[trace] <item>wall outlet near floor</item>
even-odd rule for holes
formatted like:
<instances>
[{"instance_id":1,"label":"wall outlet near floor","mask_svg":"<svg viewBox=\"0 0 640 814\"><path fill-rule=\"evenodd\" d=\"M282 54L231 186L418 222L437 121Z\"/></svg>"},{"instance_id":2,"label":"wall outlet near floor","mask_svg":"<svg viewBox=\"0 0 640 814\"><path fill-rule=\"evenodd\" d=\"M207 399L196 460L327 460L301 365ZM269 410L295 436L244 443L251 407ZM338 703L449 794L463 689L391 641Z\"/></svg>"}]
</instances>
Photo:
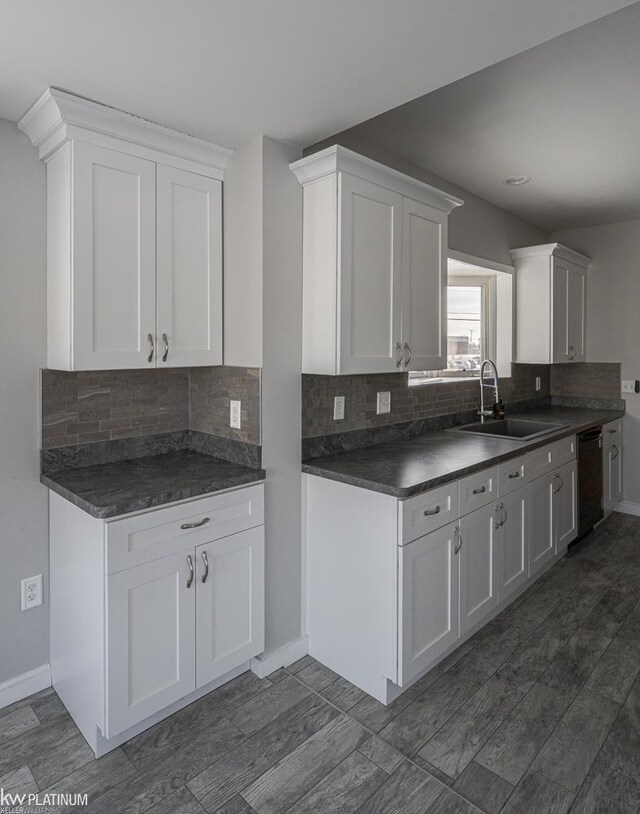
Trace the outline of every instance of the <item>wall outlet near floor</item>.
<instances>
[{"instance_id":1,"label":"wall outlet near floor","mask_svg":"<svg viewBox=\"0 0 640 814\"><path fill-rule=\"evenodd\" d=\"M535 381L535 389L536 391L540 391L541 389L541 378L540 376L536 376Z\"/></svg>"},{"instance_id":2,"label":"wall outlet near floor","mask_svg":"<svg viewBox=\"0 0 640 814\"><path fill-rule=\"evenodd\" d=\"M636 391L635 387L636 383L634 380L622 380L622 393L635 393Z\"/></svg>"},{"instance_id":3,"label":"wall outlet near floor","mask_svg":"<svg viewBox=\"0 0 640 814\"><path fill-rule=\"evenodd\" d=\"M241 400L230 400L230 428L241 429Z\"/></svg>"},{"instance_id":4,"label":"wall outlet near floor","mask_svg":"<svg viewBox=\"0 0 640 814\"><path fill-rule=\"evenodd\" d=\"M334 409L333 416L334 420L343 420L345 416L345 396L334 396Z\"/></svg>"},{"instance_id":5,"label":"wall outlet near floor","mask_svg":"<svg viewBox=\"0 0 640 814\"><path fill-rule=\"evenodd\" d=\"M21 611L23 611L42 605L42 574L21 580Z\"/></svg>"},{"instance_id":6,"label":"wall outlet near floor","mask_svg":"<svg viewBox=\"0 0 640 814\"><path fill-rule=\"evenodd\" d=\"M391 412L391 395L390 391L377 392L377 414L387 414Z\"/></svg>"}]
</instances>

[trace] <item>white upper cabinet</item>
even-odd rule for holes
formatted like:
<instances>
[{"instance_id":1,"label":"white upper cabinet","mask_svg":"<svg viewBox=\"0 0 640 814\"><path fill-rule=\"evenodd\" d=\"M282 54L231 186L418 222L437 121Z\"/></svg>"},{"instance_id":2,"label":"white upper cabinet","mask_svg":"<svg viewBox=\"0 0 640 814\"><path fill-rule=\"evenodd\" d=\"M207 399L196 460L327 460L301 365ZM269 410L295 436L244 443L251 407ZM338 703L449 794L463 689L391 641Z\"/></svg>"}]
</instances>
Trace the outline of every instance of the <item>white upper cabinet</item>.
<instances>
[{"instance_id":1,"label":"white upper cabinet","mask_svg":"<svg viewBox=\"0 0 640 814\"><path fill-rule=\"evenodd\" d=\"M443 368L446 364L446 277L447 217L451 210L463 202L414 179L336 145L290 165L304 189L303 244L303 372L321 374L354 374Z\"/></svg>"},{"instance_id":2,"label":"white upper cabinet","mask_svg":"<svg viewBox=\"0 0 640 814\"><path fill-rule=\"evenodd\" d=\"M231 151L52 88L45 93L19 123L47 162L48 276L48 366L55 369L88 370L222 364L222 178Z\"/></svg>"},{"instance_id":3,"label":"white upper cabinet","mask_svg":"<svg viewBox=\"0 0 640 814\"><path fill-rule=\"evenodd\" d=\"M516 271L517 331L516 354L518 362L547 364L585 361L586 307L586 272L591 259L556 243L512 250Z\"/></svg>"}]
</instances>

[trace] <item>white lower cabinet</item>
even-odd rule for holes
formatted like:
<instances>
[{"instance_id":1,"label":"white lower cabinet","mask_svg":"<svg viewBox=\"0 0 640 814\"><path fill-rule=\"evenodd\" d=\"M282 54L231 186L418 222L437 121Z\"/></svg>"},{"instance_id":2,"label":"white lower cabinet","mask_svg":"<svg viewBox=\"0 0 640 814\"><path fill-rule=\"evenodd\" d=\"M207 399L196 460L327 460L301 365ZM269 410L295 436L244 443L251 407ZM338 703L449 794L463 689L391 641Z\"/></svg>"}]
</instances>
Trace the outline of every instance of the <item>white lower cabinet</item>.
<instances>
[{"instance_id":1,"label":"white lower cabinet","mask_svg":"<svg viewBox=\"0 0 640 814\"><path fill-rule=\"evenodd\" d=\"M500 503L497 513L499 517L498 521L500 525L497 534L498 584L498 602L502 602L526 583L529 576L529 557L530 519L528 489L524 487L506 496Z\"/></svg>"},{"instance_id":2,"label":"white lower cabinet","mask_svg":"<svg viewBox=\"0 0 640 814\"><path fill-rule=\"evenodd\" d=\"M478 626L480 622L494 611L498 603L498 597L496 571L498 563L496 555L496 541L497 527L495 506L490 504L462 518L459 523L461 547L459 551L460 585L460 618L459 631L461 636Z\"/></svg>"},{"instance_id":3,"label":"white lower cabinet","mask_svg":"<svg viewBox=\"0 0 640 814\"><path fill-rule=\"evenodd\" d=\"M560 556L577 534L577 477L575 436L570 436L506 462L403 500L316 476L305 475L307 566L307 628L311 655L386 705L508 604Z\"/></svg>"},{"instance_id":4,"label":"white lower cabinet","mask_svg":"<svg viewBox=\"0 0 640 814\"><path fill-rule=\"evenodd\" d=\"M457 524L452 524L426 535L411 543L399 548L399 605L401 612L399 631L399 681L401 685L422 672L431 663L454 644L458 638L459 558L456 551L459 544L459 532Z\"/></svg>"},{"instance_id":5,"label":"white lower cabinet","mask_svg":"<svg viewBox=\"0 0 640 814\"><path fill-rule=\"evenodd\" d=\"M248 668L249 660L264 650L264 498L262 483L111 521L95 519L54 493L50 498L51 586L51 660L53 685L98 757L182 706Z\"/></svg>"},{"instance_id":6,"label":"white lower cabinet","mask_svg":"<svg viewBox=\"0 0 640 814\"><path fill-rule=\"evenodd\" d=\"M621 439L616 439L615 441L605 444L603 451L603 508L606 514L610 513L622 498L623 494L623 452Z\"/></svg>"}]
</instances>

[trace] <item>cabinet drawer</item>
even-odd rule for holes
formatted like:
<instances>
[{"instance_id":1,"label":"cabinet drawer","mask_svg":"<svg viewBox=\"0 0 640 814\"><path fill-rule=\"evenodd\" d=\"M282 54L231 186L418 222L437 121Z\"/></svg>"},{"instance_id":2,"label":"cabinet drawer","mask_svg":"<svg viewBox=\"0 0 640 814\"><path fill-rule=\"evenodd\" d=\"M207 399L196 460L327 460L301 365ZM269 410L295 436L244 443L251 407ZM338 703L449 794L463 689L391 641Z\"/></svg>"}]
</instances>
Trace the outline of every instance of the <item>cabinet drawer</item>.
<instances>
[{"instance_id":1,"label":"cabinet drawer","mask_svg":"<svg viewBox=\"0 0 640 814\"><path fill-rule=\"evenodd\" d=\"M160 509L107 524L106 539L107 572L110 574L221 538L255 526L262 525L264 521L264 498L263 485L257 485L199 499L173 507Z\"/></svg>"},{"instance_id":2,"label":"cabinet drawer","mask_svg":"<svg viewBox=\"0 0 640 814\"><path fill-rule=\"evenodd\" d=\"M498 469L499 495L502 496L509 494L525 485L528 481L528 456L525 455L499 465Z\"/></svg>"},{"instance_id":3,"label":"cabinet drawer","mask_svg":"<svg viewBox=\"0 0 640 814\"><path fill-rule=\"evenodd\" d=\"M529 482L553 470L556 466L554 455L553 445L548 445L537 449L527 454L527 465Z\"/></svg>"},{"instance_id":4,"label":"cabinet drawer","mask_svg":"<svg viewBox=\"0 0 640 814\"><path fill-rule=\"evenodd\" d=\"M553 450L554 466L559 467L576 459L577 455L576 435L574 435L561 439L553 444Z\"/></svg>"},{"instance_id":5,"label":"cabinet drawer","mask_svg":"<svg viewBox=\"0 0 640 814\"><path fill-rule=\"evenodd\" d=\"M603 426L603 442L605 445L621 437L623 432L623 425L622 418L608 423Z\"/></svg>"},{"instance_id":6,"label":"cabinet drawer","mask_svg":"<svg viewBox=\"0 0 640 814\"><path fill-rule=\"evenodd\" d=\"M399 512L400 510L401 531L399 538L401 544L403 545L447 524L455 521L458 517L458 483L454 482L400 502Z\"/></svg>"},{"instance_id":7,"label":"cabinet drawer","mask_svg":"<svg viewBox=\"0 0 640 814\"><path fill-rule=\"evenodd\" d=\"M497 497L498 491L498 469L494 467L473 474L464 478L459 481L459 515L463 516L487 504Z\"/></svg>"}]
</instances>

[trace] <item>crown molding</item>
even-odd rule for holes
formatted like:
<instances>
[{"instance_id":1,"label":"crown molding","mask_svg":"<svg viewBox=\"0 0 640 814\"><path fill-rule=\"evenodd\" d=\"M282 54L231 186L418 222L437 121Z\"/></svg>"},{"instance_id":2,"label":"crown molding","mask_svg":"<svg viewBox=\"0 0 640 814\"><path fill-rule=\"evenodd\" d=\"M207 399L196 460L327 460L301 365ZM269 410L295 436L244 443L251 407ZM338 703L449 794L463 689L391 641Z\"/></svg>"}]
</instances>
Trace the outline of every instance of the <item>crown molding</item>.
<instances>
[{"instance_id":1,"label":"crown molding","mask_svg":"<svg viewBox=\"0 0 640 814\"><path fill-rule=\"evenodd\" d=\"M48 88L18 122L18 127L27 134L33 144L39 151L40 158L46 161L65 143L73 139L77 139L111 146L112 141L126 142L128 151L159 160L170 156L185 162L198 164L213 170L216 177L222 177L232 150L186 134L134 115L55 88Z\"/></svg>"},{"instance_id":2,"label":"crown molding","mask_svg":"<svg viewBox=\"0 0 640 814\"><path fill-rule=\"evenodd\" d=\"M548 257L555 256L584 267L588 266L591 262L591 258L570 248L558 243L551 243L534 246L513 249L509 252L515 260L531 257L542 256Z\"/></svg>"},{"instance_id":3,"label":"crown molding","mask_svg":"<svg viewBox=\"0 0 640 814\"><path fill-rule=\"evenodd\" d=\"M419 200L449 214L456 207L462 205L464 201L412 177L339 145L335 145L289 164L301 185L312 183L339 172L345 172L383 186L407 197Z\"/></svg>"}]
</instances>

